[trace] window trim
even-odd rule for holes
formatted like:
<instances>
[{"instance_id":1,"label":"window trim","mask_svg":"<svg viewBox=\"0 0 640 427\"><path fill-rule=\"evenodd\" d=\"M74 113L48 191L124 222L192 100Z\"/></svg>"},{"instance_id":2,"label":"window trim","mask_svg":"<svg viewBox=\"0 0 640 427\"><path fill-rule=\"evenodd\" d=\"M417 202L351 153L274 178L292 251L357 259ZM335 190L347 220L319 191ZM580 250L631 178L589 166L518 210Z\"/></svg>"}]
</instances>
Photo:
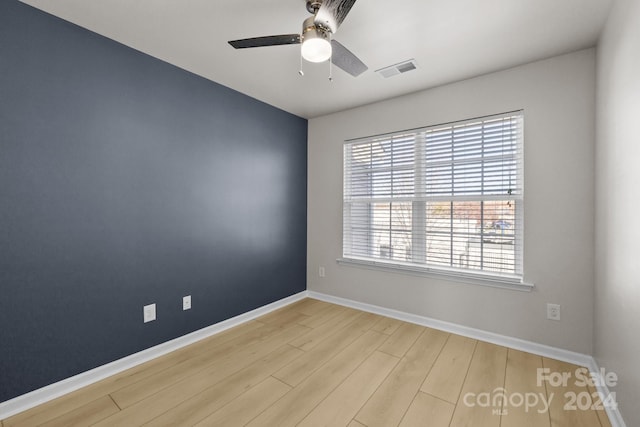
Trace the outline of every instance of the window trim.
<instances>
[{"instance_id":1,"label":"window trim","mask_svg":"<svg viewBox=\"0 0 640 427\"><path fill-rule=\"evenodd\" d=\"M506 275L492 274L488 274L480 272L467 271L459 270L454 268L421 266L416 264L402 263L352 257L343 257L335 260L338 264L350 267L356 267L380 271L426 277L466 284L471 284L527 292L531 292L535 287L534 283L528 282L520 277L510 277Z\"/></svg>"},{"instance_id":2,"label":"window trim","mask_svg":"<svg viewBox=\"0 0 640 427\"><path fill-rule=\"evenodd\" d=\"M443 280L487 286L529 292L534 288L534 284L524 280L524 245L522 241L516 250L521 252L521 271L512 274L480 270L465 269L427 264L422 264L374 258L361 258L357 256L344 256L344 231L345 219L343 206L343 215L342 219L343 229L342 247L343 257L336 259L337 263L342 265L405 274L430 277ZM524 120L524 109L511 111L433 125L419 127L411 129L350 139L344 141L345 146L372 139L393 138L403 134L420 132L430 128L451 125L462 125L480 120L485 120L495 117L504 117L512 114L521 116ZM523 178L524 149L523 140L520 140L518 160L523 163L517 172L520 180L521 190L524 192ZM524 193L517 198L521 205L516 214L522 222L524 218ZM524 138L524 126L520 130L520 137ZM520 238L524 239L524 232L522 228ZM343 189L347 178L343 176ZM403 198L392 198L395 202ZM413 165L413 169L420 166ZM495 196L496 200L502 196ZM365 197L360 201L366 201ZM345 199L343 193L343 204Z\"/></svg>"}]
</instances>

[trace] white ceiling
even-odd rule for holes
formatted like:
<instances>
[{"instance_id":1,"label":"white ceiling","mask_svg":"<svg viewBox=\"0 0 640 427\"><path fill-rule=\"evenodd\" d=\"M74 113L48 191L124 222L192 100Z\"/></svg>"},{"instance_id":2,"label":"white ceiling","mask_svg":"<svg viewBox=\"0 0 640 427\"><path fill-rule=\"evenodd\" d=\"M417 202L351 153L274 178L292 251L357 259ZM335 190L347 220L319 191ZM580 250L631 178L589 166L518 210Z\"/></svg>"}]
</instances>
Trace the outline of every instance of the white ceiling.
<instances>
[{"instance_id":1,"label":"white ceiling","mask_svg":"<svg viewBox=\"0 0 640 427\"><path fill-rule=\"evenodd\" d=\"M136 49L302 117L310 118L432 87L595 45L608 12L611 0L359 0L334 37L369 65L369 70L356 78L334 67L333 82L328 82L328 64L304 64L305 77L298 76L300 62L299 45L236 50L227 44L228 40L268 35L300 32L302 21L309 16L303 0L22 0L29 4ZM373 71L412 58L416 59L420 69L384 80Z\"/></svg>"}]
</instances>

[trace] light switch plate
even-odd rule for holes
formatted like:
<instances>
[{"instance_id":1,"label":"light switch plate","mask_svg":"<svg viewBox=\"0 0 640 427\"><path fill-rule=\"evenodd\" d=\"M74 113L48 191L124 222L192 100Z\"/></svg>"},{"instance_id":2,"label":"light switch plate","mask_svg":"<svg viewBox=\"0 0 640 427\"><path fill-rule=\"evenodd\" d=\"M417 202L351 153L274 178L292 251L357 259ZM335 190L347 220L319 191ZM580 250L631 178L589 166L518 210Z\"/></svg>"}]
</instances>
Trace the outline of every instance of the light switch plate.
<instances>
[{"instance_id":1,"label":"light switch plate","mask_svg":"<svg viewBox=\"0 0 640 427\"><path fill-rule=\"evenodd\" d=\"M191 295L189 295L183 297L183 311L191 309Z\"/></svg>"}]
</instances>

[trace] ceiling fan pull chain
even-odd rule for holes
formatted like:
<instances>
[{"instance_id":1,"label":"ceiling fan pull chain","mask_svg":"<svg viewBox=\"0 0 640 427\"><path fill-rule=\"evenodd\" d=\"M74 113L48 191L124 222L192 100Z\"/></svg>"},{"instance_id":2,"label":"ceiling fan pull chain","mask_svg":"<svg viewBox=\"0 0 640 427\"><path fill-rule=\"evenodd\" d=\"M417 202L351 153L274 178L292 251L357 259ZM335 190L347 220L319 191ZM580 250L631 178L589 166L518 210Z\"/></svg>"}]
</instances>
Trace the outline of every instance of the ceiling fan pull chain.
<instances>
[{"instance_id":1,"label":"ceiling fan pull chain","mask_svg":"<svg viewBox=\"0 0 640 427\"><path fill-rule=\"evenodd\" d=\"M300 53L300 67L299 74L300 76L304 76L303 67L303 60L302 53Z\"/></svg>"},{"instance_id":2,"label":"ceiling fan pull chain","mask_svg":"<svg viewBox=\"0 0 640 427\"><path fill-rule=\"evenodd\" d=\"M332 76L332 57L334 55L329 56L329 81L331 82L333 81ZM331 33L329 33L329 41L331 44Z\"/></svg>"}]
</instances>

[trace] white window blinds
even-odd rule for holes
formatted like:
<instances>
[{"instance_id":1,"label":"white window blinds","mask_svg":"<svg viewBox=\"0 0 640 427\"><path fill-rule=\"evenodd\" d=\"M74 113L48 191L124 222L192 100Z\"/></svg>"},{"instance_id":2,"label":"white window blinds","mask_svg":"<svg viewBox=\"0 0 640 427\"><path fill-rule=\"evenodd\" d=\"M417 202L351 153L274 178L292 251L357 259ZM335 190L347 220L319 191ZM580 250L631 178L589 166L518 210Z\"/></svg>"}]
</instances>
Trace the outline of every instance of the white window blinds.
<instances>
[{"instance_id":1,"label":"white window blinds","mask_svg":"<svg viewBox=\"0 0 640 427\"><path fill-rule=\"evenodd\" d=\"M522 278L523 191L523 115L521 111L348 141L344 146L343 258L379 261L429 269L479 273Z\"/></svg>"}]
</instances>

